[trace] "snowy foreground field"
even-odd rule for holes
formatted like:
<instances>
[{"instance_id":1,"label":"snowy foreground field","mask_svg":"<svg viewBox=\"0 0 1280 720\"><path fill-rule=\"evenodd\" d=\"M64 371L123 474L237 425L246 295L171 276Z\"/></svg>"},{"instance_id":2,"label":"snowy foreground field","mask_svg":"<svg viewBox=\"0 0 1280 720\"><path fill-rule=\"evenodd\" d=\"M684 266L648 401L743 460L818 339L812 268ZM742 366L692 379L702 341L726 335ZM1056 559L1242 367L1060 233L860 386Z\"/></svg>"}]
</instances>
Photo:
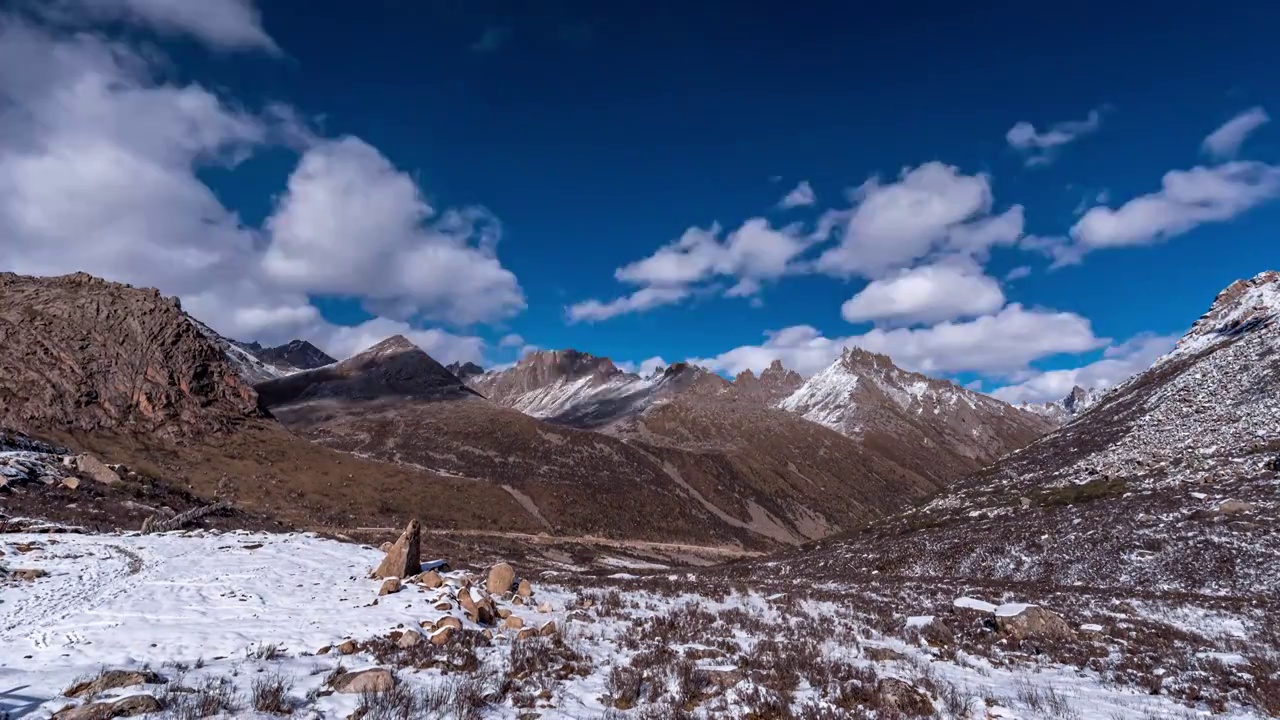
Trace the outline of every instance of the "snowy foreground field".
<instances>
[{"instance_id":1,"label":"snowy foreground field","mask_svg":"<svg viewBox=\"0 0 1280 720\"><path fill-rule=\"evenodd\" d=\"M283 711L300 718L751 718L937 717L942 718L1188 718L1211 715L1207 704L1193 708L1145 688L1103 677L1085 664L938 650L939 619L909 613L867 624L846 603L740 589L706 592L705 582L677 572L643 580L623 575L597 580L570 573L532 576L533 597L517 605L511 596L496 599L495 610L516 618L479 626L459 608L456 588L470 578L483 588L484 572L449 571L438 589L407 582L400 591L379 597L381 582L367 577L383 555L375 549L302 535L191 532L154 535L0 535L6 567L48 573L33 579L8 578L0 588L0 707L14 717L101 718L150 710L162 717L278 717ZM952 609L975 616L1018 614L1023 607L956 598ZM1229 677L1244 660L1228 651L1200 658ZM1227 702L1213 717L1265 717L1236 702ZM1214 621L1221 632L1247 634L1250 628ZM1070 628L1071 635L1103 632L1103 625ZM98 680L96 686L65 696L76 684ZM389 672L354 674L374 667Z\"/></svg>"}]
</instances>

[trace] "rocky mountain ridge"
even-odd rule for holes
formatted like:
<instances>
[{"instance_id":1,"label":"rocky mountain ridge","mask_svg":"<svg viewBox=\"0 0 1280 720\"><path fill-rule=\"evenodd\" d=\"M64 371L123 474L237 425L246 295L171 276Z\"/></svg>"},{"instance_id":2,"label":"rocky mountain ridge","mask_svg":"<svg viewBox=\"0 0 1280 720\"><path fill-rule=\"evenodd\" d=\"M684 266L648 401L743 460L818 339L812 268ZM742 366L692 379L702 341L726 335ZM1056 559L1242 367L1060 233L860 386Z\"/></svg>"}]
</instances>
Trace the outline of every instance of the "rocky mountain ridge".
<instances>
[{"instance_id":1,"label":"rocky mountain ridge","mask_svg":"<svg viewBox=\"0 0 1280 720\"><path fill-rule=\"evenodd\" d=\"M1149 369L1109 391L1093 408L1046 436L944 492L924 506L878 524L844 542L832 542L803 562L830 569L875 568L887 575L960 578L1117 588L1125 592L1150 589L1242 597L1279 591L1280 506L1275 487L1280 474L1280 294L1280 273L1266 272L1228 286L1172 350Z\"/></svg>"},{"instance_id":2,"label":"rocky mountain ridge","mask_svg":"<svg viewBox=\"0 0 1280 720\"><path fill-rule=\"evenodd\" d=\"M1024 403L1017 406L1019 409L1039 415L1058 425L1064 424L1095 405L1103 397L1104 392L1091 388L1087 389L1077 385L1071 391L1068 395L1055 402L1037 403Z\"/></svg>"}]
</instances>

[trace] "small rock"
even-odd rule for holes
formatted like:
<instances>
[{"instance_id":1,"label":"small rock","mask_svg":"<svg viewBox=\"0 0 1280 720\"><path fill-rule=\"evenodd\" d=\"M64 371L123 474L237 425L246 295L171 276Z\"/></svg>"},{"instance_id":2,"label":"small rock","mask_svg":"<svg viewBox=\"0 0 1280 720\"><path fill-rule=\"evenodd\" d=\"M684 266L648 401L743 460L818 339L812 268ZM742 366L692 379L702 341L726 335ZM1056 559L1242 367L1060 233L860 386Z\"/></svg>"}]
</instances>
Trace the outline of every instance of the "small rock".
<instances>
[{"instance_id":1,"label":"small rock","mask_svg":"<svg viewBox=\"0 0 1280 720\"><path fill-rule=\"evenodd\" d=\"M379 590L379 596L383 596L399 592L401 588L400 578L392 577L384 580Z\"/></svg>"},{"instance_id":2,"label":"small rock","mask_svg":"<svg viewBox=\"0 0 1280 720\"><path fill-rule=\"evenodd\" d=\"M527 579L520 579L516 594L527 599L533 595L533 590L531 585Z\"/></svg>"},{"instance_id":3,"label":"small rock","mask_svg":"<svg viewBox=\"0 0 1280 720\"><path fill-rule=\"evenodd\" d=\"M1237 500L1232 499L1221 502L1217 507L1217 511L1225 515L1253 512L1256 508L1255 504Z\"/></svg>"},{"instance_id":4,"label":"small rock","mask_svg":"<svg viewBox=\"0 0 1280 720\"><path fill-rule=\"evenodd\" d=\"M557 629L556 625L554 621L548 621L539 628L539 634L543 636L551 636L556 633Z\"/></svg>"},{"instance_id":5,"label":"small rock","mask_svg":"<svg viewBox=\"0 0 1280 720\"><path fill-rule=\"evenodd\" d=\"M443 579L436 571L432 570L419 575L418 579L418 583L430 589L437 589L443 585Z\"/></svg>"},{"instance_id":6,"label":"small rock","mask_svg":"<svg viewBox=\"0 0 1280 720\"><path fill-rule=\"evenodd\" d=\"M540 613L547 614L553 612L553 607L549 601L544 601L537 606L536 610Z\"/></svg>"},{"instance_id":7,"label":"small rock","mask_svg":"<svg viewBox=\"0 0 1280 720\"><path fill-rule=\"evenodd\" d=\"M461 620L453 616L446 616L439 619L434 623L434 627L437 629L445 627L450 627L456 630L461 630L463 626Z\"/></svg>"},{"instance_id":8,"label":"small rock","mask_svg":"<svg viewBox=\"0 0 1280 720\"><path fill-rule=\"evenodd\" d=\"M332 649L332 645L326 645L317 650L315 654L318 655L327 655Z\"/></svg>"},{"instance_id":9,"label":"small rock","mask_svg":"<svg viewBox=\"0 0 1280 720\"><path fill-rule=\"evenodd\" d=\"M386 556L372 574L376 578L397 578L410 577L421 573L420 548L420 524L415 518L409 524L394 544L387 552Z\"/></svg>"},{"instance_id":10,"label":"small rock","mask_svg":"<svg viewBox=\"0 0 1280 720\"><path fill-rule=\"evenodd\" d=\"M348 639L338 645L337 648L340 654L347 655L355 654L359 649L358 644L353 640Z\"/></svg>"},{"instance_id":11,"label":"small rock","mask_svg":"<svg viewBox=\"0 0 1280 720\"><path fill-rule=\"evenodd\" d=\"M63 694L68 697L77 698L95 696L105 691L115 689L145 684L156 684L165 682L163 677L153 672L147 671L107 670L92 679L78 683L67 689Z\"/></svg>"},{"instance_id":12,"label":"small rock","mask_svg":"<svg viewBox=\"0 0 1280 720\"><path fill-rule=\"evenodd\" d=\"M486 590L493 595L500 595L510 590L515 581L515 573L512 567L508 564L504 562L493 566L489 572L486 581Z\"/></svg>"},{"instance_id":13,"label":"small rock","mask_svg":"<svg viewBox=\"0 0 1280 720\"><path fill-rule=\"evenodd\" d=\"M75 457L75 466L77 470L87 475L95 481L104 484L111 485L121 482L120 476L97 458L87 454L82 454Z\"/></svg>"},{"instance_id":14,"label":"small rock","mask_svg":"<svg viewBox=\"0 0 1280 720\"><path fill-rule=\"evenodd\" d=\"M49 574L44 569L16 569L8 572L10 576L19 580L32 581L45 577Z\"/></svg>"},{"instance_id":15,"label":"small rock","mask_svg":"<svg viewBox=\"0 0 1280 720\"><path fill-rule=\"evenodd\" d=\"M160 703L153 697L149 695L135 695L111 702L97 702L63 709L53 715L54 720L108 720L119 717L131 717L158 712L162 709Z\"/></svg>"},{"instance_id":16,"label":"small rock","mask_svg":"<svg viewBox=\"0 0 1280 720\"><path fill-rule=\"evenodd\" d=\"M422 641L423 637L421 633L415 630L410 629L403 632L398 641L397 645L402 648L409 648L417 645Z\"/></svg>"},{"instance_id":17,"label":"small rock","mask_svg":"<svg viewBox=\"0 0 1280 720\"><path fill-rule=\"evenodd\" d=\"M395 677L389 670L382 668L372 668L366 670L342 673L333 679L330 684L336 692L345 694L376 693L390 691L395 685Z\"/></svg>"},{"instance_id":18,"label":"small rock","mask_svg":"<svg viewBox=\"0 0 1280 720\"><path fill-rule=\"evenodd\" d=\"M935 711L933 705L928 696L911 684L895 678L883 678L878 682L876 691L881 704L886 708L913 717L932 717Z\"/></svg>"},{"instance_id":19,"label":"small rock","mask_svg":"<svg viewBox=\"0 0 1280 720\"><path fill-rule=\"evenodd\" d=\"M726 670L714 669L706 671L706 676L709 683L722 688L727 688L735 686L745 678L739 670Z\"/></svg>"},{"instance_id":20,"label":"small rock","mask_svg":"<svg viewBox=\"0 0 1280 720\"><path fill-rule=\"evenodd\" d=\"M521 617L512 615L504 619L504 628L518 630L524 627L524 622Z\"/></svg>"},{"instance_id":21,"label":"small rock","mask_svg":"<svg viewBox=\"0 0 1280 720\"><path fill-rule=\"evenodd\" d=\"M525 604L524 598L517 595L511 599L513 605L521 606Z\"/></svg>"},{"instance_id":22,"label":"small rock","mask_svg":"<svg viewBox=\"0 0 1280 720\"><path fill-rule=\"evenodd\" d=\"M435 604L434 608L439 611L447 611L452 610L453 606L450 602L446 601L442 601Z\"/></svg>"},{"instance_id":23,"label":"small rock","mask_svg":"<svg viewBox=\"0 0 1280 720\"><path fill-rule=\"evenodd\" d=\"M997 615L996 619L997 629L1016 640L1068 638L1073 636L1074 632L1070 625L1058 614L1035 605L1029 605L1014 615Z\"/></svg>"},{"instance_id":24,"label":"small rock","mask_svg":"<svg viewBox=\"0 0 1280 720\"><path fill-rule=\"evenodd\" d=\"M518 631L515 638L517 640L524 640L536 637L537 631L529 627L525 627Z\"/></svg>"},{"instance_id":25,"label":"small rock","mask_svg":"<svg viewBox=\"0 0 1280 720\"><path fill-rule=\"evenodd\" d=\"M70 476L61 479L62 486L68 488L66 489L74 490L78 489L80 482L79 478Z\"/></svg>"}]
</instances>

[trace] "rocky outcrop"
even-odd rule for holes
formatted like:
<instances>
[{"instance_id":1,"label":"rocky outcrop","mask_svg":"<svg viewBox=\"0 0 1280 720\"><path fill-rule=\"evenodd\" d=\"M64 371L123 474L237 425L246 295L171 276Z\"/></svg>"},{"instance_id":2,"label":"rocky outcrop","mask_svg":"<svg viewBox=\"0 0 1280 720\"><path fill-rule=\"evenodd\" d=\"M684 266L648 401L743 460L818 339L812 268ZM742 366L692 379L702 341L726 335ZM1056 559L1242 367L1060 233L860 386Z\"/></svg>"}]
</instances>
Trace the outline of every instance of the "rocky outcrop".
<instances>
[{"instance_id":1,"label":"rocky outcrop","mask_svg":"<svg viewBox=\"0 0 1280 720\"><path fill-rule=\"evenodd\" d=\"M176 299L162 297L159 292L101 280L83 273L59 277L29 277L0 272L0 423L21 430L105 431L135 433L173 439L195 437L227 431L249 417L260 416L254 391L229 367L220 351L187 318Z\"/></svg>"},{"instance_id":2,"label":"rocky outcrop","mask_svg":"<svg viewBox=\"0 0 1280 720\"><path fill-rule=\"evenodd\" d=\"M295 339L286 344L273 347L262 347L254 343L245 347L259 359L274 366L300 370L307 370L314 369L335 363L336 360L306 340Z\"/></svg>"},{"instance_id":3,"label":"rocky outcrop","mask_svg":"<svg viewBox=\"0 0 1280 720\"><path fill-rule=\"evenodd\" d=\"M484 369L480 366L471 362L461 363L457 361L446 366L448 370L461 380L465 381L472 377L480 375L484 373Z\"/></svg>"}]
</instances>

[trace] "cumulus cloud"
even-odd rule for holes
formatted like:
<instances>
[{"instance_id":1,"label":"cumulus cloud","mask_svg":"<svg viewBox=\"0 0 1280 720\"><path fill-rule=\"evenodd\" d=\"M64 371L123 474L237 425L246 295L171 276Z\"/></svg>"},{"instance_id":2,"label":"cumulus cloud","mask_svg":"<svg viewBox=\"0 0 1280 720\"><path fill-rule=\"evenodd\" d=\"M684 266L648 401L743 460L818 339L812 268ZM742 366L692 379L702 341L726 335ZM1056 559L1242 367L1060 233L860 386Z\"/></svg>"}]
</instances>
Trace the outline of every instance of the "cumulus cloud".
<instances>
[{"instance_id":1,"label":"cumulus cloud","mask_svg":"<svg viewBox=\"0 0 1280 720\"><path fill-rule=\"evenodd\" d=\"M272 240L262 263L267 276L282 285L306 293L361 297L383 312L404 318L419 316L461 325L509 317L525 308L525 299L515 276L501 265L493 251L500 230L496 220L481 208L448 211L440 215L428 205L411 176L397 169L376 149L355 137L321 141L306 152L288 181L288 188L275 213L266 222Z\"/></svg>"},{"instance_id":2,"label":"cumulus cloud","mask_svg":"<svg viewBox=\"0 0 1280 720\"><path fill-rule=\"evenodd\" d=\"M341 326L325 323L314 325L310 337L312 342L334 358L346 358L372 346L393 335L402 335L441 363L461 362L482 363L486 342L478 336L456 335L437 328L423 329L386 318L373 318L355 326Z\"/></svg>"},{"instance_id":3,"label":"cumulus cloud","mask_svg":"<svg viewBox=\"0 0 1280 720\"><path fill-rule=\"evenodd\" d=\"M1100 206L1089 209L1071 229L1071 238L1084 251L1103 248L1153 244L1187 232L1205 223L1226 221L1280 195L1280 167L1250 161L1234 161L1210 167L1198 166L1191 169L1170 171L1164 175L1159 191L1135 198L1116 209Z\"/></svg>"},{"instance_id":4,"label":"cumulus cloud","mask_svg":"<svg viewBox=\"0 0 1280 720\"><path fill-rule=\"evenodd\" d=\"M798 185L789 192L779 201L778 206L783 209L789 209L814 205L817 200L816 195L810 184L807 180L801 180Z\"/></svg>"},{"instance_id":5,"label":"cumulus cloud","mask_svg":"<svg viewBox=\"0 0 1280 720\"><path fill-rule=\"evenodd\" d=\"M1172 349L1178 336L1139 335L1123 343L1108 347L1101 359L1080 367L1039 372L1022 382L998 388L990 394L1009 403L1036 403L1057 401L1067 396L1075 386L1101 390L1109 388L1150 367L1155 360Z\"/></svg>"},{"instance_id":6,"label":"cumulus cloud","mask_svg":"<svg viewBox=\"0 0 1280 720\"><path fill-rule=\"evenodd\" d=\"M1088 320L1074 313L1029 309L1014 303L993 314L962 322L945 322L926 328L875 329L860 335L828 338L811 326L795 326L767 333L763 345L738 347L715 356L691 361L732 375L747 369L760 372L776 359L806 376L827 366L837 358L845 347L857 347L887 355L903 368L931 374L970 372L1000 376L1028 372L1032 361L1059 354L1074 354L1095 350L1106 345L1107 341L1094 335Z\"/></svg>"},{"instance_id":7,"label":"cumulus cloud","mask_svg":"<svg viewBox=\"0 0 1280 720\"><path fill-rule=\"evenodd\" d=\"M507 348L512 347L521 347L526 345L524 338L521 335L512 333L502 337L499 342L499 347Z\"/></svg>"},{"instance_id":8,"label":"cumulus cloud","mask_svg":"<svg viewBox=\"0 0 1280 720\"><path fill-rule=\"evenodd\" d=\"M1250 134L1270 121L1270 117L1262 107L1254 107L1235 116L1205 138L1202 144L1202 152L1217 160L1234 158Z\"/></svg>"},{"instance_id":9,"label":"cumulus cloud","mask_svg":"<svg viewBox=\"0 0 1280 720\"><path fill-rule=\"evenodd\" d=\"M843 304L841 311L843 318L851 323L868 322L893 324L933 323L965 317L973 317L998 311L1006 301L998 282L973 266L941 264L917 267L872 282Z\"/></svg>"},{"instance_id":10,"label":"cumulus cloud","mask_svg":"<svg viewBox=\"0 0 1280 720\"><path fill-rule=\"evenodd\" d=\"M642 286L639 290L607 302L591 299L569 306L566 315L571 322L601 320L627 313L639 312L679 302L707 288L700 284L718 277L731 277L738 281L725 292L730 297L752 296L759 292L764 281L775 279L793 270L793 262L811 243L795 225L776 229L765 218L752 218L722 238L723 231L718 224L708 228L690 228L676 241L660 248L652 255L619 268L615 272L615 279L625 283Z\"/></svg>"},{"instance_id":11,"label":"cumulus cloud","mask_svg":"<svg viewBox=\"0 0 1280 720\"><path fill-rule=\"evenodd\" d=\"M279 49L263 27L260 13L252 0L54 0L44 8L45 16L56 21L112 20L146 26L162 34L191 36L219 49L259 49L277 53Z\"/></svg>"},{"instance_id":12,"label":"cumulus cloud","mask_svg":"<svg viewBox=\"0 0 1280 720\"><path fill-rule=\"evenodd\" d=\"M1013 281L1027 277L1032 273L1032 267L1024 265L1015 267L1010 270L1005 274L1004 279L1006 281Z\"/></svg>"},{"instance_id":13,"label":"cumulus cloud","mask_svg":"<svg viewBox=\"0 0 1280 720\"><path fill-rule=\"evenodd\" d=\"M1006 134L1006 140L1010 146L1024 155L1027 166L1042 165L1051 163L1059 149L1083 136L1097 131L1101 123L1101 113L1096 109L1090 111L1085 120L1060 122L1052 125L1043 132L1037 131L1033 123L1021 121L1012 126Z\"/></svg>"},{"instance_id":14,"label":"cumulus cloud","mask_svg":"<svg viewBox=\"0 0 1280 720\"><path fill-rule=\"evenodd\" d=\"M378 332L406 334L449 359L477 359L480 339L414 327L405 317L377 318L353 329L327 323L310 301L309 293L369 291L372 285L314 266L297 256L304 248L319 252L353 270L367 272L385 260L386 242L401 242L409 257L371 297L405 311L433 312L467 321L482 311L460 308L457 300L410 288L407 275L433 280L428 257L464 257L450 267L464 276L477 266L485 270L476 276L513 306L510 273L495 269L493 223L468 211L446 211L413 228L404 213L431 213L417 195L377 162L353 163L344 150L366 160L377 153L356 140L318 141L304 156L268 232L246 225L202 182L199 173L209 166L231 167L267 145L313 140L288 108L270 107L260 112L245 111L200 85L162 83L153 77L153 57L87 32L58 35L10 16L0 16L0 235L3 239L2 269L40 276L82 271L180 296L187 310L231 338L276 343L305 336L340 358ZM338 200L322 208L315 206L316 190L333 190L334 177L358 184L359 206ZM324 245L334 228L353 233L344 247ZM397 231L391 239L369 237L374 232ZM372 210L392 217L367 218Z\"/></svg>"},{"instance_id":15,"label":"cumulus cloud","mask_svg":"<svg viewBox=\"0 0 1280 720\"><path fill-rule=\"evenodd\" d=\"M965 175L956 167L932 161L915 168L904 169L896 182L885 184L874 177L853 192L854 206L847 210L829 211L819 223L819 235L838 230L839 243L818 257L817 270L841 277L859 275L875 279L934 253L947 253L983 257L993 246L1014 244L1023 232L1023 208L1015 205L999 215L992 215L993 199L989 178L983 174Z\"/></svg>"}]
</instances>

